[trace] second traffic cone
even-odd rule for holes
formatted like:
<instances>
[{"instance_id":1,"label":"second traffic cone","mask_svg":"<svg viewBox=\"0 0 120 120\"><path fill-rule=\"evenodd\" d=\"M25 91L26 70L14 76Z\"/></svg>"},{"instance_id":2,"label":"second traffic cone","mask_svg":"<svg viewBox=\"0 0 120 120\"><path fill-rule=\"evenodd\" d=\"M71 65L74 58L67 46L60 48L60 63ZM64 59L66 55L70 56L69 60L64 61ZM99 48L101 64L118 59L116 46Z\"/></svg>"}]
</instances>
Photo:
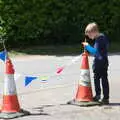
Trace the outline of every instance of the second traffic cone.
<instances>
[{"instance_id":1,"label":"second traffic cone","mask_svg":"<svg viewBox=\"0 0 120 120\"><path fill-rule=\"evenodd\" d=\"M27 113L28 115L28 112L24 113L23 110L21 111L17 95L15 82L14 77L14 72L15 72L11 61L8 57L5 63L5 75L4 86L3 99L3 103L0 115L0 118L13 118L22 116L26 114Z\"/></svg>"},{"instance_id":2,"label":"second traffic cone","mask_svg":"<svg viewBox=\"0 0 120 120\"><path fill-rule=\"evenodd\" d=\"M86 51L82 54L82 58L80 70L80 79L78 85L77 92L74 100L68 102L68 104L72 104L82 106L87 106L98 105L98 104L97 102L93 102L93 97L91 85L90 72L89 68L88 53Z\"/></svg>"}]
</instances>

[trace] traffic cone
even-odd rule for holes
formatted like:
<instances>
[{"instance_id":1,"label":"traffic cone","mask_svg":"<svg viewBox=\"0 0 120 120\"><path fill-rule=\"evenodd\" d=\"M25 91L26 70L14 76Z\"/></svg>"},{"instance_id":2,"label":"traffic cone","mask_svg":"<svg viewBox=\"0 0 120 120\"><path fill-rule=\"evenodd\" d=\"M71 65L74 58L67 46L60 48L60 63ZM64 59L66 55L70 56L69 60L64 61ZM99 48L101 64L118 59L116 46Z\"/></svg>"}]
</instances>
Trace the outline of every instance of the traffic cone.
<instances>
[{"instance_id":1,"label":"traffic cone","mask_svg":"<svg viewBox=\"0 0 120 120\"><path fill-rule=\"evenodd\" d=\"M76 94L76 98L74 98L78 101L83 101L87 102L92 101L93 96L92 93L91 83L90 76L89 65L88 60L88 56L87 52L85 52L82 54L82 58L81 69L80 67L81 71L80 74L80 78L78 86L78 89Z\"/></svg>"},{"instance_id":2,"label":"traffic cone","mask_svg":"<svg viewBox=\"0 0 120 120\"><path fill-rule=\"evenodd\" d=\"M29 112L21 110L20 107L17 95L15 82L14 77L14 73L15 73L11 60L8 58L7 57L5 64L5 73L4 88L3 99L3 103L0 115L0 118L13 118L22 116L30 114L29 113Z\"/></svg>"},{"instance_id":3,"label":"traffic cone","mask_svg":"<svg viewBox=\"0 0 120 120\"><path fill-rule=\"evenodd\" d=\"M88 54L85 50L83 54L82 53L82 58L80 70L81 70L80 73L80 79L78 83L78 86L76 95L74 100L68 102L68 104L72 104L81 106L85 106L98 105L98 102L94 102L93 99L92 89L91 84L90 74L89 65L88 58Z\"/></svg>"}]
</instances>

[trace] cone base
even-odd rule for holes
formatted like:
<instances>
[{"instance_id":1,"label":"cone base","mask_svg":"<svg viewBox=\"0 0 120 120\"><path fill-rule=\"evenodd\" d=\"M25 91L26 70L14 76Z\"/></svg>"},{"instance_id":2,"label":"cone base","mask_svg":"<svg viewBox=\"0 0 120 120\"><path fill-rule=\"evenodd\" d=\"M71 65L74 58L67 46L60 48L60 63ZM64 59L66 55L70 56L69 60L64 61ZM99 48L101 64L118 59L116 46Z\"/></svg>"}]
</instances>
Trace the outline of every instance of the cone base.
<instances>
[{"instance_id":1,"label":"cone base","mask_svg":"<svg viewBox=\"0 0 120 120\"><path fill-rule=\"evenodd\" d=\"M2 110L1 111L5 113L5 112L9 113L8 112L12 113L13 111L13 113L21 111L20 110L20 108L17 96L15 95L4 95L3 98L3 103Z\"/></svg>"},{"instance_id":2,"label":"cone base","mask_svg":"<svg viewBox=\"0 0 120 120\"><path fill-rule=\"evenodd\" d=\"M14 112L10 113L2 112L0 114L0 119L11 119L20 117L30 115L30 112L22 110L19 112L12 113Z\"/></svg>"},{"instance_id":3,"label":"cone base","mask_svg":"<svg viewBox=\"0 0 120 120\"><path fill-rule=\"evenodd\" d=\"M89 102L93 101L93 100L92 96L93 98L92 91L91 87L79 85L78 88L76 95L76 100L79 101L85 102Z\"/></svg>"},{"instance_id":4,"label":"cone base","mask_svg":"<svg viewBox=\"0 0 120 120\"><path fill-rule=\"evenodd\" d=\"M90 101L91 102L78 101L74 99L72 100L67 102L67 104L76 105L81 107L85 107L94 106L101 105L101 103L100 102Z\"/></svg>"}]
</instances>

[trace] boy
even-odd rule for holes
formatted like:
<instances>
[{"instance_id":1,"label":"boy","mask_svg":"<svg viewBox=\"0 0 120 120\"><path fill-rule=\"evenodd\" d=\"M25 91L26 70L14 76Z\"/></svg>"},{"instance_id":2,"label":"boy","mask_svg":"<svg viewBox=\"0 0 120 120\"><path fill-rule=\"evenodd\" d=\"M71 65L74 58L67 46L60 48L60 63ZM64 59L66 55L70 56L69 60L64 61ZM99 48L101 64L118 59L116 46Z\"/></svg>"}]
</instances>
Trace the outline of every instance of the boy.
<instances>
[{"instance_id":1,"label":"boy","mask_svg":"<svg viewBox=\"0 0 120 120\"><path fill-rule=\"evenodd\" d=\"M96 94L94 98L92 99L95 101L99 101L101 98L101 94L100 79L101 79L102 86L103 90L103 99L100 101L104 104L109 104L109 89L108 76L107 72L108 68L108 56L107 52L108 48L108 41L107 37L103 34L102 35L99 31L98 25L95 23L89 23L86 27L85 31L85 35L87 35L91 40L95 40L94 47L90 46L87 42L84 42L82 43L87 51L88 51L92 54L94 55L93 69L94 77L95 90Z\"/></svg>"}]
</instances>

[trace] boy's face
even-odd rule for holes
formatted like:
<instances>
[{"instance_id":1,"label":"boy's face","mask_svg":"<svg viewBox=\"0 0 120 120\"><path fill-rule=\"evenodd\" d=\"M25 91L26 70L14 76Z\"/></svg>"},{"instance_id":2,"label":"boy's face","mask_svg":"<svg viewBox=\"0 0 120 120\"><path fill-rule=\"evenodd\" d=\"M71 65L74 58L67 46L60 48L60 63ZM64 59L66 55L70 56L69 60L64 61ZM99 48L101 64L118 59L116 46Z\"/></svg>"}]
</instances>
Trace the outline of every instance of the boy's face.
<instances>
[{"instance_id":1,"label":"boy's face","mask_svg":"<svg viewBox=\"0 0 120 120\"><path fill-rule=\"evenodd\" d=\"M90 31L92 32L88 32L87 35L90 39L94 40L96 35L96 32Z\"/></svg>"}]
</instances>

